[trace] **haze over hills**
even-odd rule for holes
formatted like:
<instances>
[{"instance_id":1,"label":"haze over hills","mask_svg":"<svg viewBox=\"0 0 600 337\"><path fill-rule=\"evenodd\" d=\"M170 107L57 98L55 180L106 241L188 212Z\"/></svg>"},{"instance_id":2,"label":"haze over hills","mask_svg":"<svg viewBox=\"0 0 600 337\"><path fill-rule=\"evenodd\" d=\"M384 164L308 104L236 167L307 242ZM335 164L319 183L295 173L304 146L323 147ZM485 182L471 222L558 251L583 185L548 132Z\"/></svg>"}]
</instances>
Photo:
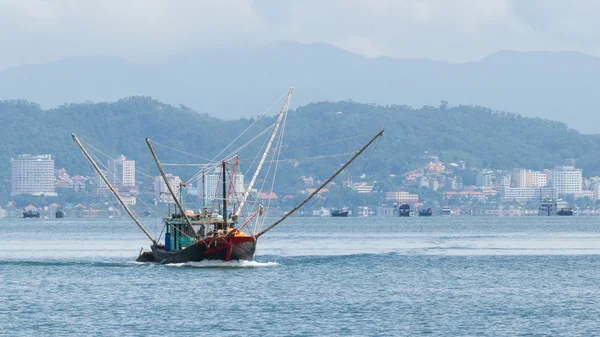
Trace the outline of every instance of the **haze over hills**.
<instances>
[{"instance_id":1,"label":"haze over hills","mask_svg":"<svg viewBox=\"0 0 600 337\"><path fill-rule=\"evenodd\" d=\"M174 105L182 104L198 111L223 118L251 117L261 113L291 85L296 88L292 107L319 101L334 101L351 99L360 102L381 104L405 104L417 107L428 105L436 106L443 100L455 104L473 104L535 117L540 117L564 122L583 133L600 133L600 114L595 114L597 103L594 93L600 76L600 59L575 52L499 52L476 62L457 64L421 59L366 58L325 44L301 44L289 42L279 42L255 49L233 50L202 50L174 56L161 62L143 65L112 57L74 58L48 64L19 66L0 72L0 99L26 99L40 104L45 108L53 108L66 102L99 101L113 101L126 96L147 95Z\"/></svg>"}]
</instances>

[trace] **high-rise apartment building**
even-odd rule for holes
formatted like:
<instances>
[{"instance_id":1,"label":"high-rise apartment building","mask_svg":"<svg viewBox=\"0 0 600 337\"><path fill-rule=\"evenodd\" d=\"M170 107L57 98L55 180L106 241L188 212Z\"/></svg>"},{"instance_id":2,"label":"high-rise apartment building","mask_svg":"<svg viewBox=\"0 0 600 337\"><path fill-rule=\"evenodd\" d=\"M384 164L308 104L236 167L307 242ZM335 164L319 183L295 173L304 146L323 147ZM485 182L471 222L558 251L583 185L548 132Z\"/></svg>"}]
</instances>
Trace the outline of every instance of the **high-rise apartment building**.
<instances>
[{"instance_id":1,"label":"high-rise apartment building","mask_svg":"<svg viewBox=\"0 0 600 337\"><path fill-rule=\"evenodd\" d=\"M201 191L203 192L199 194L201 200L208 206L213 199L222 199L222 172L220 168L217 168L212 174L206 174L204 178L205 182L203 188L201 178L198 182ZM236 174L233 178L233 187L236 195L231 195L229 199L230 202L238 200L242 196L245 191L244 182L244 174ZM227 183L227 189L231 188L229 180Z\"/></svg>"},{"instance_id":2,"label":"high-rise apartment building","mask_svg":"<svg viewBox=\"0 0 600 337\"><path fill-rule=\"evenodd\" d=\"M11 158L11 196L22 194L53 196L57 195L55 191L54 161L49 154L45 155L37 155L33 156L28 154L23 154L15 158Z\"/></svg>"},{"instance_id":3,"label":"high-rise apartment building","mask_svg":"<svg viewBox=\"0 0 600 337\"><path fill-rule=\"evenodd\" d=\"M543 187L547 185L547 181L546 174L542 172L523 169L514 169L512 173L512 180L511 187L518 188Z\"/></svg>"},{"instance_id":4,"label":"high-rise apartment building","mask_svg":"<svg viewBox=\"0 0 600 337\"><path fill-rule=\"evenodd\" d=\"M487 187L492 186L493 178L493 172L489 171L480 171L476 176L476 186L479 187Z\"/></svg>"},{"instance_id":5,"label":"high-rise apartment building","mask_svg":"<svg viewBox=\"0 0 600 337\"><path fill-rule=\"evenodd\" d=\"M530 185L530 171L523 169L513 169L512 176L512 187L520 188L525 187L529 187Z\"/></svg>"},{"instance_id":6,"label":"high-rise apartment building","mask_svg":"<svg viewBox=\"0 0 600 337\"><path fill-rule=\"evenodd\" d=\"M582 193L582 169L577 169L572 166L558 166L553 169L552 174L552 186L556 188L558 194L573 194L578 195Z\"/></svg>"},{"instance_id":7,"label":"high-rise apartment building","mask_svg":"<svg viewBox=\"0 0 600 337\"><path fill-rule=\"evenodd\" d=\"M547 177L545 173L537 171L530 171L530 187L543 187L547 185Z\"/></svg>"},{"instance_id":8,"label":"high-rise apartment building","mask_svg":"<svg viewBox=\"0 0 600 337\"><path fill-rule=\"evenodd\" d=\"M119 187L134 187L136 178L135 171L135 160L126 159L125 155L121 155L114 160L110 160L108 164L109 175L109 179L112 184Z\"/></svg>"},{"instance_id":9,"label":"high-rise apartment building","mask_svg":"<svg viewBox=\"0 0 600 337\"><path fill-rule=\"evenodd\" d=\"M155 200L162 203L175 203L162 176L157 176L154 180L154 184ZM171 174L166 174L167 180L173 190L177 195L181 181L180 176L175 176Z\"/></svg>"}]
</instances>

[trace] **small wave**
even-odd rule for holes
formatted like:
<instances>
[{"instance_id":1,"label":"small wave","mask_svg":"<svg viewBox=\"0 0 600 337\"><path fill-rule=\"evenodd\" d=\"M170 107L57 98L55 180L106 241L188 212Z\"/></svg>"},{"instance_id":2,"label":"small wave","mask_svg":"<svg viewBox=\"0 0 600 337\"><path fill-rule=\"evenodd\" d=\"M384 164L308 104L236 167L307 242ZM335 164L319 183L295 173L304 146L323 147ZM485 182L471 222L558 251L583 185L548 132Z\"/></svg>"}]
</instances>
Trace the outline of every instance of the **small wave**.
<instances>
[{"instance_id":1,"label":"small wave","mask_svg":"<svg viewBox=\"0 0 600 337\"><path fill-rule=\"evenodd\" d=\"M253 268L266 267L279 266L279 263L275 262L244 261L244 260L231 261L205 260L205 261L170 264L165 266L181 268L182 267L205 268Z\"/></svg>"}]
</instances>

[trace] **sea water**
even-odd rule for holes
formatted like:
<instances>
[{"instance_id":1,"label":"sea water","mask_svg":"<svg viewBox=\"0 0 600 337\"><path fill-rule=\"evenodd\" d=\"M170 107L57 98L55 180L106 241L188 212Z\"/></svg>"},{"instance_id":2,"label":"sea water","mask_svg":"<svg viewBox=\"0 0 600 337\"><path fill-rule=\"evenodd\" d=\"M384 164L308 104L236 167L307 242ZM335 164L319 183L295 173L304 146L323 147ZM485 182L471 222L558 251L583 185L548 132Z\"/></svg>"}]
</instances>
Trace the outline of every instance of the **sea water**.
<instances>
[{"instance_id":1,"label":"sea water","mask_svg":"<svg viewBox=\"0 0 600 337\"><path fill-rule=\"evenodd\" d=\"M217 261L169 265L135 263L141 247L148 248L149 240L130 220L40 219L0 219L0 335L13 336L51 335L104 336L404 336L430 335L437 336L600 335L600 217L437 217L427 218L291 218L259 239L255 261L226 263ZM160 220L150 219L145 224L154 232L160 232Z\"/></svg>"}]
</instances>

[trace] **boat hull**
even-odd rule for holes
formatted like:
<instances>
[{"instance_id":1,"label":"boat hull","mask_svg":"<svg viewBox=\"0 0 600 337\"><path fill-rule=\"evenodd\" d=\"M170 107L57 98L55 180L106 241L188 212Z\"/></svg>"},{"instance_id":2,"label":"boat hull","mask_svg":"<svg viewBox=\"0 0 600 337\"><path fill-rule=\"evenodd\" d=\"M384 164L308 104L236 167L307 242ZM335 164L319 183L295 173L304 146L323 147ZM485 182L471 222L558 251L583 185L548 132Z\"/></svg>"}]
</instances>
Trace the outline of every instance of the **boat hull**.
<instances>
[{"instance_id":1,"label":"boat hull","mask_svg":"<svg viewBox=\"0 0 600 337\"><path fill-rule=\"evenodd\" d=\"M205 260L219 260L223 261L238 260L252 260L256 247L256 240L252 237L245 236L241 237L231 237L207 238L183 249L179 251L165 251L163 247L151 246L152 252L150 256L149 252L140 255L136 261L141 262L155 262L165 264L193 262L197 262Z\"/></svg>"},{"instance_id":2,"label":"boat hull","mask_svg":"<svg viewBox=\"0 0 600 337\"><path fill-rule=\"evenodd\" d=\"M349 211L335 211L331 213L332 218L333 217L348 217L349 213Z\"/></svg>"}]
</instances>

